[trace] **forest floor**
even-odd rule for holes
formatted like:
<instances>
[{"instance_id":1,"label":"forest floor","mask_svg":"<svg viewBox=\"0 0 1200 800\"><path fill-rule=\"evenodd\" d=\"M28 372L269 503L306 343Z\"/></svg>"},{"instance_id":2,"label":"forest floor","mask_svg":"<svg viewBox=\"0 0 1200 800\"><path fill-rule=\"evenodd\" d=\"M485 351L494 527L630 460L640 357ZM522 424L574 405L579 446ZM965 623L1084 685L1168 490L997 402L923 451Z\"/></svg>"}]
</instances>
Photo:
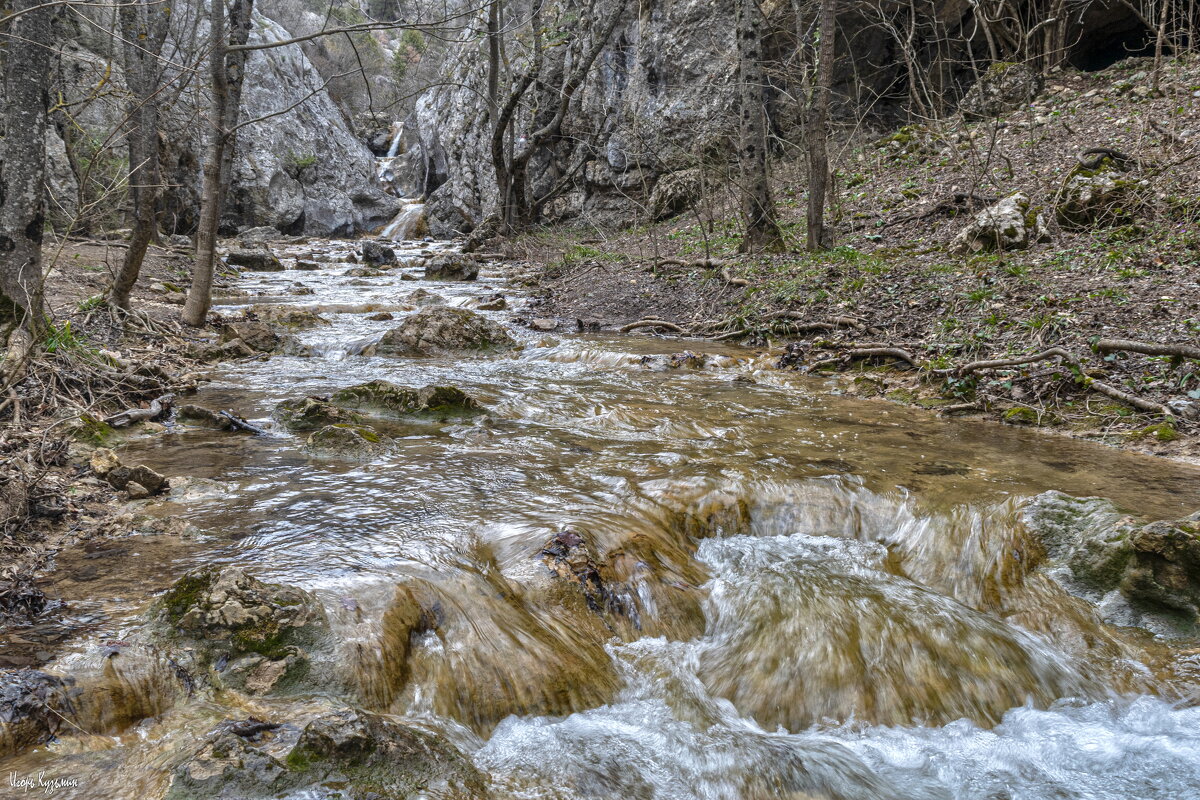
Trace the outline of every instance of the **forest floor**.
<instances>
[{"instance_id":1,"label":"forest floor","mask_svg":"<svg viewBox=\"0 0 1200 800\"><path fill-rule=\"evenodd\" d=\"M965 122L960 117L847 140L838 154L831 214L837 246L822 253L802 252L806 196L798 159L776 165L776 196L791 252L751 257L738 254L741 224L733 195L669 219L603 237L594 229L549 228L498 244L507 255L542 266L536 285L537 316L591 319L613 327L655 317L691 333L786 351L781 364L830 376L836 390L1096 439L1121 447L1192 460L1200 457L1200 359L1095 349L1099 341L1117 339L1200 348L1200 62L1170 63L1156 92L1149 90L1148 59L1129 59L1099 73L1055 73L1032 104L997 120ZM1076 155L1101 145L1128 155L1120 177L1136 184L1136 200L1109 218L1082 227L1061 225L1055 212L1061 186L1079 171ZM1050 240L1021 250L955 255L950 243L987 201L1023 191L1049 227ZM1054 347L1069 354L1005 368L962 368L973 361L1034 356ZM1173 410L1170 417L1134 408L1128 398ZM972 195L986 202L955 202L955 196Z\"/></svg>"}]
</instances>

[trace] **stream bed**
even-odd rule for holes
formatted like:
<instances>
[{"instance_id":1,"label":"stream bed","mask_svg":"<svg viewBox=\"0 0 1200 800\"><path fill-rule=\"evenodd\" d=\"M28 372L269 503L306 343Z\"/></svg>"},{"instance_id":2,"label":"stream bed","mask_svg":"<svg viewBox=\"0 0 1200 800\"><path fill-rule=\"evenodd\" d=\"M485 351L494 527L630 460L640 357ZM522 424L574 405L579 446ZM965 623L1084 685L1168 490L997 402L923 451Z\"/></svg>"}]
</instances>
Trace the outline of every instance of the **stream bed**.
<instances>
[{"instance_id":1,"label":"stream bed","mask_svg":"<svg viewBox=\"0 0 1200 800\"><path fill-rule=\"evenodd\" d=\"M233 412L267 429L261 436L174 426L124 446L121 459L192 480L140 513L169 519L182 533L134 531L106 553L62 554L50 591L81 624L53 665L65 672L96 643L136 638L150 602L187 570L206 565L239 566L260 580L298 586L319 596L338 640L338 669L374 706L443 736L470 757L497 798L634 798L646 800L808 798L1024 800L1200 798L1200 650L1195 640L1171 640L1112 625L1053 579L1024 533L1023 509L1045 491L1105 498L1138 520L1177 519L1200 509L1200 468L992 423L942 419L918 409L831 393L820 379L775 370L766 353L705 342L599 333L535 332L512 324L513 310L480 313L506 325L523 346L513 353L415 358L361 355L364 345L400 323L407 294L422 288L459 307L502 291L519 313L523 301L499 264L469 283L403 280L404 266L361 280L346 275L355 242L320 241L277 250L282 259L321 260L321 269L243 274L236 286L252 296L216 301L223 315L260 302L316 309L333 324L296 332L302 354L219 366L192 403ZM174 768L216 723L231 717L300 722L348 700L344 693L258 697L227 690L175 703L129 729L104 735L70 735L5 762L4 772L71 776L55 797L162 797ZM487 413L461 422L406 422L384 455L363 462L313 457L271 415L277 403L380 379L404 386L453 385L475 397ZM404 670L386 666L398 585L437 598L438 624L407 635ZM553 575L555 542L603 564L601 602ZM395 245L402 262L440 245Z\"/></svg>"}]
</instances>

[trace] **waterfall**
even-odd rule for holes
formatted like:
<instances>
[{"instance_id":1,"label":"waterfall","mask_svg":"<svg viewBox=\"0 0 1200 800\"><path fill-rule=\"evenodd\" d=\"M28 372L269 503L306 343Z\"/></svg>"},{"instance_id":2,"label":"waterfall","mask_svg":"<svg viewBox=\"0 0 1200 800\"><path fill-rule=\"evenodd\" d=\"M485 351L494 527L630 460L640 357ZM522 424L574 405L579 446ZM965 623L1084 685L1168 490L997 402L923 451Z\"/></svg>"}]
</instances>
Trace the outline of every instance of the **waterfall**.
<instances>
[{"instance_id":1,"label":"waterfall","mask_svg":"<svg viewBox=\"0 0 1200 800\"><path fill-rule=\"evenodd\" d=\"M404 131L404 122L397 122L393 124L393 137L387 154L387 158L392 158L397 157Z\"/></svg>"},{"instance_id":2,"label":"waterfall","mask_svg":"<svg viewBox=\"0 0 1200 800\"><path fill-rule=\"evenodd\" d=\"M424 212L424 203L411 201L402 207L400 211L384 229L378 238L399 241L416 238L425 235L426 229L426 224Z\"/></svg>"}]
</instances>

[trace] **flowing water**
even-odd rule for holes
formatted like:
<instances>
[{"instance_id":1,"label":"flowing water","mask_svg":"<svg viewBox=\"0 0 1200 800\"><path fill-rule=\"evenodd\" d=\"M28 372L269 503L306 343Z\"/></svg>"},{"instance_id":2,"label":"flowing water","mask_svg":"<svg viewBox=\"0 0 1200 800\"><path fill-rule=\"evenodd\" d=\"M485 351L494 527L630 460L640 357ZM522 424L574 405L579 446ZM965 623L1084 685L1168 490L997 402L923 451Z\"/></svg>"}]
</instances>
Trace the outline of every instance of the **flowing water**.
<instances>
[{"instance_id":1,"label":"flowing water","mask_svg":"<svg viewBox=\"0 0 1200 800\"><path fill-rule=\"evenodd\" d=\"M201 564L240 565L260 579L302 586L323 599L341 644L339 664L360 703L415 720L452 738L490 778L497 798L969 798L978 800L1200 798L1200 650L1103 625L1090 605L1066 594L1046 573L1021 524L1021 506L1046 489L1107 497L1135 517L1176 518L1200 508L1200 469L994 424L938 419L917 409L835 395L819 380L773 370L765 353L707 343L601 334L536 334L514 327L523 347L514 354L419 359L363 356L364 347L397 322L369 320L373 312L406 313L405 294L422 287L460 306L507 288L501 271L464 284L401 281L399 268L363 284L344 275L349 242L295 246L282 256L332 258L323 271L248 274L238 286L255 296L219 307L227 314L250 302L282 302L320 310L334 324L297 333L308 354L221 365L194 402L235 412L269 429L266 437L179 428L131 443L121 455L174 476L193 476L111 548L61 557L53 588L79 627L50 668L77 669L99 641L135 637L150 599L186 570ZM6 772L74 774L82 783L55 796L142 798L160 795L170 770L203 733L224 717L303 720L344 699L221 696L166 702L171 689L130 680L126 692L154 714L130 729L108 722L105 735L73 735L9 761ZM311 457L269 417L277 402L377 379L408 385L453 384L476 396L489 413L468 423L400 425L393 449L366 464ZM554 541L584 548L605 588L586 597L549 553ZM417 606L439 610L436 631L417 623ZM183 535L157 533L156 517Z\"/></svg>"}]
</instances>

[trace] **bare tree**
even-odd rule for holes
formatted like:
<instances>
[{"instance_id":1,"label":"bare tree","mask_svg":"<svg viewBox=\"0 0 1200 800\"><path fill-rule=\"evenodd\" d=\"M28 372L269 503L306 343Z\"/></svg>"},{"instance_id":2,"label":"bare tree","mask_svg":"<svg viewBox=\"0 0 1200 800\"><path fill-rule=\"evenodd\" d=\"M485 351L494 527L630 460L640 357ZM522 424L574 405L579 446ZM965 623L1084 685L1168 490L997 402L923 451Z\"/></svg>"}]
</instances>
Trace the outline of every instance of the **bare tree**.
<instances>
[{"instance_id":1,"label":"bare tree","mask_svg":"<svg viewBox=\"0 0 1200 800\"><path fill-rule=\"evenodd\" d=\"M829 176L829 165L827 148L829 111L835 59L836 0L820 0L818 13L816 63L805 129L809 184L807 214L807 250L814 251L832 246L832 232L824 226L825 201Z\"/></svg>"},{"instance_id":2,"label":"bare tree","mask_svg":"<svg viewBox=\"0 0 1200 800\"><path fill-rule=\"evenodd\" d=\"M209 123L211 127L202 172L201 208L192 278L182 314L184 324L197 327L204 325L210 305L216 242L221 211L221 202L231 171L234 144L247 56L247 50L237 49L248 41L254 0L234 0L226 24L225 0L211 0L210 93Z\"/></svg>"},{"instance_id":3,"label":"bare tree","mask_svg":"<svg viewBox=\"0 0 1200 800\"><path fill-rule=\"evenodd\" d=\"M7 0L0 7L10 19L0 19L0 56L3 60L3 138L0 142L0 332L7 350L0 369L0 385L10 385L20 374L43 326L43 281L41 251L45 221L45 146L50 60L52 10L39 0Z\"/></svg>"},{"instance_id":4,"label":"bare tree","mask_svg":"<svg viewBox=\"0 0 1200 800\"><path fill-rule=\"evenodd\" d=\"M771 193L768 173L767 126L765 103L765 73L763 65L763 31L765 20L756 0L736 0L736 32L739 64L741 123L738 159L741 172L743 209L746 220L746 231L741 248L746 252L777 251L783 249L784 243Z\"/></svg>"},{"instance_id":5,"label":"bare tree","mask_svg":"<svg viewBox=\"0 0 1200 800\"><path fill-rule=\"evenodd\" d=\"M561 135L573 97L583 83L624 13L628 0L618 0L609 15L601 20L597 15L598 3L592 0L583 8L572 2L563 11L564 24L548 38L543 13L544 0L533 0L529 21L530 50L526 67L516 78L502 103L499 94L503 8L501 0L495 0L488 11L488 97L492 118L490 151L497 184L498 200L496 216L483 227L494 227L504 234L518 230L532 222L534 210L542 206L547 198L531 196L528 172L530 161ZM517 117L528 92L535 87L536 96L530 116L530 132L519 136L515 130ZM581 20L597 20L591 29L577 30ZM554 58L546 58L553 49Z\"/></svg>"},{"instance_id":6,"label":"bare tree","mask_svg":"<svg viewBox=\"0 0 1200 800\"><path fill-rule=\"evenodd\" d=\"M119 17L127 85L131 95L130 124L126 135L128 148L130 188L133 197L134 219L131 238L120 268L108 290L109 304L123 312L129 312L130 294L138 278L147 248L157 234L156 209L160 180L158 147L159 73L158 63L169 26L169 11L157 0L141 0L120 5Z\"/></svg>"}]
</instances>

